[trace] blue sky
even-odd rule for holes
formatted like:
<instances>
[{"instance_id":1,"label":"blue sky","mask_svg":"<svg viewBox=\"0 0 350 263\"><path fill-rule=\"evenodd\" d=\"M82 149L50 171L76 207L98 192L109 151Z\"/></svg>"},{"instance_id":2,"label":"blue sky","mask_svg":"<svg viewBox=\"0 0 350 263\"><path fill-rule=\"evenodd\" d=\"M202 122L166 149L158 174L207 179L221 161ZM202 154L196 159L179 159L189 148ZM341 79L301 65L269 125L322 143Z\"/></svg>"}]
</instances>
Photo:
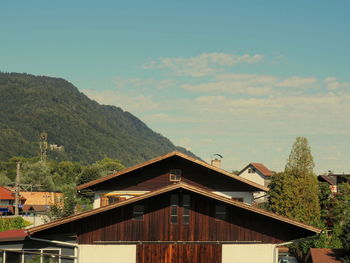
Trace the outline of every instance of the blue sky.
<instances>
[{"instance_id":1,"label":"blue sky","mask_svg":"<svg viewBox=\"0 0 350 263\"><path fill-rule=\"evenodd\" d=\"M298 135L308 137L316 163L315 172L322 173L330 170L350 173L348 162L350 155L350 125L348 119L350 112L350 9L350 1L248 1L56 1L5 1L0 7L0 70L7 72L22 72L66 78L91 98L101 103L116 105L134 114L156 131L171 139L175 144L184 146L208 162L212 154L219 153L224 156L223 167L228 170L243 168L249 161L262 162L276 172L283 169L293 142Z\"/></svg>"}]
</instances>

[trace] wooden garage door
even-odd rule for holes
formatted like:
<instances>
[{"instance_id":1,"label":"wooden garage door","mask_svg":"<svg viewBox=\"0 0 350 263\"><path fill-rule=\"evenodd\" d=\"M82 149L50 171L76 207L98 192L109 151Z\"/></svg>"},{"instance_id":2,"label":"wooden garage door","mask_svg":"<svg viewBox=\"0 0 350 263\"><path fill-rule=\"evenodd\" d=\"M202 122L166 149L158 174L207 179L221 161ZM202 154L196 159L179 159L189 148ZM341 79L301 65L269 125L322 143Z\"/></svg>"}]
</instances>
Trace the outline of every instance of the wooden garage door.
<instances>
[{"instance_id":1,"label":"wooden garage door","mask_svg":"<svg viewBox=\"0 0 350 263\"><path fill-rule=\"evenodd\" d=\"M222 254L222 250L221 245L217 244L142 244L137 246L137 263L221 263Z\"/></svg>"}]
</instances>

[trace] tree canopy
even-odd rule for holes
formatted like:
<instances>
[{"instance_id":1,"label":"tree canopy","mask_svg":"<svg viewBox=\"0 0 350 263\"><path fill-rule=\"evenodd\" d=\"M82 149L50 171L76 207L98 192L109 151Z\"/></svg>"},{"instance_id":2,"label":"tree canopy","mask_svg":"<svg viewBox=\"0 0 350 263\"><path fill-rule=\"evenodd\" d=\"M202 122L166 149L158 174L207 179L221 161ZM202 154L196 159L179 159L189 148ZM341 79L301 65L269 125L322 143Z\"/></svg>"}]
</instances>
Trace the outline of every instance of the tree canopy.
<instances>
[{"instance_id":1,"label":"tree canopy","mask_svg":"<svg viewBox=\"0 0 350 263\"><path fill-rule=\"evenodd\" d=\"M320 219L320 209L318 193L318 186L317 179L313 171L314 165L312 154L306 138L302 137L297 137L292 147L284 172L278 174L274 176L270 186L269 208L274 212L305 223L314 224L318 224Z\"/></svg>"}]
</instances>

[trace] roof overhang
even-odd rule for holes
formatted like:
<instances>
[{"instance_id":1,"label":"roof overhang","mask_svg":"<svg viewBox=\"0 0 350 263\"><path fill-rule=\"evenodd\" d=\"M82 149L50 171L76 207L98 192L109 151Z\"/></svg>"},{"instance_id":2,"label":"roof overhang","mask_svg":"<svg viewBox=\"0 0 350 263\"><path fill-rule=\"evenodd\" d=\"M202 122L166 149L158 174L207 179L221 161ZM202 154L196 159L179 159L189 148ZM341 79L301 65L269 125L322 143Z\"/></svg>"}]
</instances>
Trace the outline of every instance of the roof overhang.
<instances>
[{"instance_id":1,"label":"roof overhang","mask_svg":"<svg viewBox=\"0 0 350 263\"><path fill-rule=\"evenodd\" d=\"M0 242L13 241L21 241L25 239L28 235L27 231L23 229L18 229L20 230L9 230L2 232L0 232Z\"/></svg>"},{"instance_id":2,"label":"roof overhang","mask_svg":"<svg viewBox=\"0 0 350 263\"><path fill-rule=\"evenodd\" d=\"M258 214L289 224L308 230L317 234L321 232L321 229L278 215L243 203L238 201L233 200L194 186L181 182L179 183L164 187L155 191L149 192L137 197L135 197L122 201L106 206L88 211L80 214L75 215L46 224L31 228L27 230L30 234L32 234L51 228L67 223L101 213L107 211L120 207L142 200L155 196L178 189L184 189L216 200L221 201L230 205L238 207L252 212Z\"/></svg>"}]
</instances>

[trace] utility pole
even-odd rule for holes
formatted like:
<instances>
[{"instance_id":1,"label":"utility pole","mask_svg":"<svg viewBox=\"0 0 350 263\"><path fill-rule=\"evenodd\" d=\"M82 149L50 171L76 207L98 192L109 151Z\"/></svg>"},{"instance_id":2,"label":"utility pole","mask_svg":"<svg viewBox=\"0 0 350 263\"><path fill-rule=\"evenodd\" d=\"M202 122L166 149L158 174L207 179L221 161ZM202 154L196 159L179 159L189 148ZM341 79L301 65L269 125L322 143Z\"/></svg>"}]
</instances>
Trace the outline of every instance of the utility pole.
<instances>
[{"instance_id":1,"label":"utility pole","mask_svg":"<svg viewBox=\"0 0 350 263\"><path fill-rule=\"evenodd\" d=\"M17 162L16 178L15 191L15 215L18 216L19 214L19 189L20 173L20 162Z\"/></svg>"}]
</instances>

